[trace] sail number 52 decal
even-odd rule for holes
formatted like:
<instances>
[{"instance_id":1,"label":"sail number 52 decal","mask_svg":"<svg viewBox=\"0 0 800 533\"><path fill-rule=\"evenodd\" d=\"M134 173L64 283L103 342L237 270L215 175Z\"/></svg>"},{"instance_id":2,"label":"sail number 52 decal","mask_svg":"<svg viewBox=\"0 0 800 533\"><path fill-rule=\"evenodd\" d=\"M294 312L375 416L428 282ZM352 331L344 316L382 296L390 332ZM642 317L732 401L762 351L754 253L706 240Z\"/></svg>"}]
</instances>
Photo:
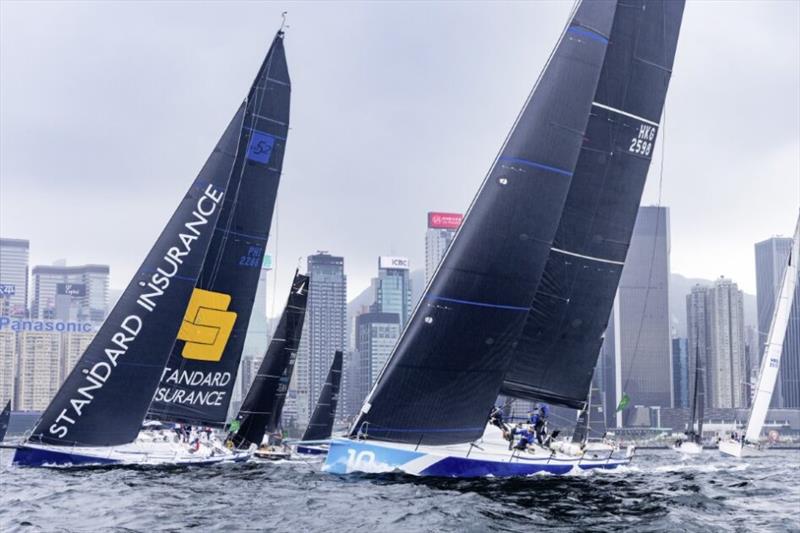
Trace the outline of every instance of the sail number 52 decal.
<instances>
[{"instance_id":1,"label":"sail number 52 decal","mask_svg":"<svg viewBox=\"0 0 800 533\"><path fill-rule=\"evenodd\" d=\"M629 148L629 152L637 154L637 155L650 156L652 151L654 141L656 133L656 127L651 125L640 124L637 136L631 139Z\"/></svg>"}]
</instances>

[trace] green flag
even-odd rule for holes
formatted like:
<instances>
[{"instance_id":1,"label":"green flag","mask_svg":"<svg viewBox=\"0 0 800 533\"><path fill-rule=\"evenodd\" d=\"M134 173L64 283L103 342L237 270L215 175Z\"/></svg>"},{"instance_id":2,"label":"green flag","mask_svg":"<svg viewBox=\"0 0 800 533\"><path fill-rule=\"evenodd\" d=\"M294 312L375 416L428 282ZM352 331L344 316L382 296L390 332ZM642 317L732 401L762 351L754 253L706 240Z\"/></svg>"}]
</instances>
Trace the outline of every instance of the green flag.
<instances>
[{"instance_id":1,"label":"green flag","mask_svg":"<svg viewBox=\"0 0 800 533\"><path fill-rule=\"evenodd\" d=\"M229 428L230 433L234 433L238 431L240 427L240 421L238 420L234 420L230 423Z\"/></svg>"},{"instance_id":2,"label":"green flag","mask_svg":"<svg viewBox=\"0 0 800 533\"><path fill-rule=\"evenodd\" d=\"M629 405L630 401L630 397L625 393L623 393L622 397L616 409L616 412L619 412L623 410Z\"/></svg>"}]
</instances>

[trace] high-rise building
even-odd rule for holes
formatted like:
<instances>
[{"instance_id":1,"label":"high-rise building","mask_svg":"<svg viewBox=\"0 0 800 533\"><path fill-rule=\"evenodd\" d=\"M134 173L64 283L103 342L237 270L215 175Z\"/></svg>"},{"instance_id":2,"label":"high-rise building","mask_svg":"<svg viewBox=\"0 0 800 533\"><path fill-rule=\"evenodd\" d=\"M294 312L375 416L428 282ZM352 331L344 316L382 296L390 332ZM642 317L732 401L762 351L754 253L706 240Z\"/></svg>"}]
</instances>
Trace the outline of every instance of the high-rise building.
<instances>
[{"instance_id":1,"label":"high-rise building","mask_svg":"<svg viewBox=\"0 0 800 533\"><path fill-rule=\"evenodd\" d=\"M81 321L102 322L108 313L109 269L108 265L92 265L72 266L54 265L52 266L35 266L32 271L33 281L33 295L31 309L31 317L37 319L56 319L66 321Z\"/></svg>"},{"instance_id":2,"label":"high-rise building","mask_svg":"<svg viewBox=\"0 0 800 533\"><path fill-rule=\"evenodd\" d=\"M8 316L23 317L27 315L28 299L29 241L20 239L0 238L0 316Z\"/></svg>"},{"instance_id":3,"label":"high-rise building","mask_svg":"<svg viewBox=\"0 0 800 533\"><path fill-rule=\"evenodd\" d=\"M372 285L374 292L374 302L370 307L370 311L374 313L393 313L398 315L401 325L405 324L409 319L412 308L412 303L411 299L412 291L409 273L409 260L404 257L398 257L380 256L378 264L378 277L372 279Z\"/></svg>"},{"instance_id":4,"label":"high-rise building","mask_svg":"<svg viewBox=\"0 0 800 533\"><path fill-rule=\"evenodd\" d=\"M400 318L397 313L379 312L362 313L356 317L356 353L359 360L358 364L359 370L357 387L354 383L351 390L355 396L353 400L360 408L362 403L389 357L400 334L401 327Z\"/></svg>"},{"instance_id":5,"label":"high-rise building","mask_svg":"<svg viewBox=\"0 0 800 533\"><path fill-rule=\"evenodd\" d=\"M295 390L297 416L299 425L304 426L308 421L327 377L336 350L347 351L347 320L346 316L347 296L347 279L344 273L344 258L324 252L319 252L307 258L307 272L310 277L306 316L291 388ZM341 390L348 390L347 373L342 376ZM340 414L344 412L346 402L341 402L337 409Z\"/></svg>"},{"instance_id":6,"label":"high-rise building","mask_svg":"<svg viewBox=\"0 0 800 533\"><path fill-rule=\"evenodd\" d=\"M643 206L639 209L628 252L601 351L600 375L597 382L606 401L607 425L620 427L627 424L623 415L632 411L616 412L616 408L625 393L633 405L671 407L673 403L673 388L671 342L668 296L670 240L669 235L669 212L667 207Z\"/></svg>"},{"instance_id":7,"label":"high-rise building","mask_svg":"<svg viewBox=\"0 0 800 533\"><path fill-rule=\"evenodd\" d=\"M689 380L688 339L676 337L672 339L673 384L673 391L674 407L679 408L685 408L689 407L689 395L688 384Z\"/></svg>"},{"instance_id":8,"label":"high-rise building","mask_svg":"<svg viewBox=\"0 0 800 533\"><path fill-rule=\"evenodd\" d=\"M747 408L749 400L749 372L745 349L745 339L743 303L743 294L735 282L723 277L714 282L713 287L695 286L687 297L687 331L689 339L690 376L694 371L694 356L705 357L706 405L711 408ZM690 395L694 390L690 382Z\"/></svg>"},{"instance_id":9,"label":"high-rise building","mask_svg":"<svg viewBox=\"0 0 800 533\"><path fill-rule=\"evenodd\" d=\"M755 244L757 304L757 316L759 340L759 362L764 350L779 290L792 242L791 238L774 237ZM785 338L778 378L770 407L800 408L800 282L796 289Z\"/></svg>"},{"instance_id":10,"label":"high-rise building","mask_svg":"<svg viewBox=\"0 0 800 533\"><path fill-rule=\"evenodd\" d=\"M267 308L267 277L272 268L272 257L268 254L264 254L264 258L261 268L256 292L244 343L239 369L236 380L236 384L233 389L230 411L233 417L238 412L238 408L253 379L245 379L246 374L254 364L258 367L266 352L271 334L268 327Z\"/></svg>"},{"instance_id":11,"label":"high-rise building","mask_svg":"<svg viewBox=\"0 0 800 533\"><path fill-rule=\"evenodd\" d=\"M73 331L62 333L62 349L59 372L59 386L63 383L95 336L96 332Z\"/></svg>"},{"instance_id":12,"label":"high-rise building","mask_svg":"<svg viewBox=\"0 0 800 533\"><path fill-rule=\"evenodd\" d=\"M17 374L17 362L16 333L10 330L0 329L0 404L4 405L8 400L12 400L15 409L14 395L15 385L15 381Z\"/></svg>"},{"instance_id":13,"label":"high-rise building","mask_svg":"<svg viewBox=\"0 0 800 533\"><path fill-rule=\"evenodd\" d=\"M60 384L61 368L62 335L51 332L24 331L18 333L18 376L15 405L17 410L36 411L45 409L57 391Z\"/></svg>"},{"instance_id":14,"label":"high-rise building","mask_svg":"<svg viewBox=\"0 0 800 533\"><path fill-rule=\"evenodd\" d=\"M426 253L426 266L425 270L426 278L426 282L429 281L453 239L463 219L463 215L455 213L429 212L428 217L427 231L425 239Z\"/></svg>"}]
</instances>

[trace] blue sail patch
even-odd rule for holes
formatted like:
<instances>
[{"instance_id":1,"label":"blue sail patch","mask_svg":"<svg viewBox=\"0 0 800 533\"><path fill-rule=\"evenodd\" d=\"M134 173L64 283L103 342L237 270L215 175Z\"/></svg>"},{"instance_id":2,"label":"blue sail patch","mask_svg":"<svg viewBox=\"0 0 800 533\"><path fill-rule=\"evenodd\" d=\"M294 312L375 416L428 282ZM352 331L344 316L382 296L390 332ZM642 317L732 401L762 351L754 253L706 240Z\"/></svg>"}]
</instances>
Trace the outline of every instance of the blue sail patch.
<instances>
[{"instance_id":1,"label":"blue sail patch","mask_svg":"<svg viewBox=\"0 0 800 533\"><path fill-rule=\"evenodd\" d=\"M268 163L272 152L275 140L275 137L265 133L253 129L246 154L246 158L264 164Z\"/></svg>"}]
</instances>

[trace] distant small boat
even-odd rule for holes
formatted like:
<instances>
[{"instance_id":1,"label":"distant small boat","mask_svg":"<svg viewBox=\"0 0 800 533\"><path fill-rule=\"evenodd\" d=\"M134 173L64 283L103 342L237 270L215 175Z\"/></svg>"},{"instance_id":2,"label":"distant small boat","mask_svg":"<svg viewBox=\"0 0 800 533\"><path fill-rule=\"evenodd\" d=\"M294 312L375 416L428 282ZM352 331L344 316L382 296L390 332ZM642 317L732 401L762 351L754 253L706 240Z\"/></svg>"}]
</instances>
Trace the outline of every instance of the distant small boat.
<instances>
[{"instance_id":1,"label":"distant small boat","mask_svg":"<svg viewBox=\"0 0 800 533\"><path fill-rule=\"evenodd\" d=\"M295 446L295 450L298 454L313 455L322 455L328 452L328 446L327 442L331 437L336 414L342 373L343 359L343 352L337 350L324 385L320 393L315 409L308 425L301 439Z\"/></svg>"},{"instance_id":2,"label":"distant small boat","mask_svg":"<svg viewBox=\"0 0 800 533\"><path fill-rule=\"evenodd\" d=\"M776 302L756 385L755 393L746 428L739 438L727 438L719 442L719 451L723 454L739 458L759 455L763 452L760 440L767 413L772 397L780 366L784 342L794 299L798 278L798 262L800 262L800 217L799 215L794 233L792 246L790 251Z\"/></svg>"},{"instance_id":3,"label":"distant small boat","mask_svg":"<svg viewBox=\"0 0 800 533\"><path fill-rule=\"evenodd\" d=\"M2 442L5 438L6 433L9 426L10 421L10 417L11 401L9 400L3 410L0 414L0 442Z\"/></svg>"}]
</instances>

